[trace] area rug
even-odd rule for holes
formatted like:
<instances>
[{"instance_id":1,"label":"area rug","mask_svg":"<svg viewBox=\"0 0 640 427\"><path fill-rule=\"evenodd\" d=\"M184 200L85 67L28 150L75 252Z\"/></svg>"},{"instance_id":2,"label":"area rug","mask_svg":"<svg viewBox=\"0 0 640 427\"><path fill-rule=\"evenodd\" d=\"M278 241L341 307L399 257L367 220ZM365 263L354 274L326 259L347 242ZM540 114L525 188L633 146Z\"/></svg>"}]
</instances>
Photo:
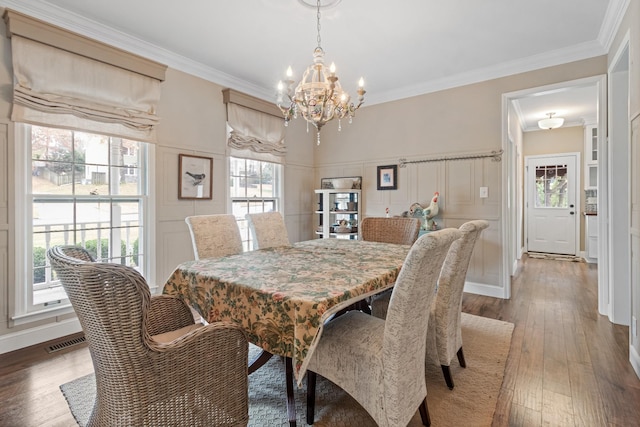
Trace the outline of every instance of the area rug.
<instances>
[{"instance_id":1,"label":"area rug","mask_svg":"<svg viewBox=\"0 0 640 427\"><path fill-rule=\"evenodd\" d=\"M482 427L491 425L503 377L514 325L510 323L463 313L462 320L463 345L467 367L462 369L454 358L451 369L455 385L454 391L447 389L440 366L429 366L427 371L428 405L433 426L462 426ZM281 358L275 357L249 377L250 418L249 425L255 427L288 426L285 398L284 366ZM347 394L327 380L319 377L316 388L316 414L314 427L376 427L375 421ZM93 373L60 386L74 417L81 427L85 427L93 405L95 393L95 379ZM306 426L306 391L304 387L295 389L295 394L298 426ZM421 426L420 416L416 412L408 427ZM252 345L250 349L250 358L256 357L260 349Z\"/></svg>"}]
</instances>

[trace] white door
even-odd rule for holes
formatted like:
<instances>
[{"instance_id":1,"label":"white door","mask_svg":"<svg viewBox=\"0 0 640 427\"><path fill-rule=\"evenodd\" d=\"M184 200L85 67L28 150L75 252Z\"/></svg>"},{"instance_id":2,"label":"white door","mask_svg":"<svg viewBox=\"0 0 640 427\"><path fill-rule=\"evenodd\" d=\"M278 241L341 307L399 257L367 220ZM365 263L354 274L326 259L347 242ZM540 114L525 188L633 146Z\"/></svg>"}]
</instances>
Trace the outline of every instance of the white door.
<instances>
[{"instance_id":1,"label":"white door","mask_svg":"<svg viewBox=\"0 0 640 427\"><path fill-rule=\"evenodd\" d=\"M572 255L576 255L576 233L579 215L579 210L576 205L577 201L578 175L576 169L579 159L579 153L569 154L525 157L526 169L525 190L526 196L527 250L531 252L539 252Z\"/></svg>"}]
</instances>

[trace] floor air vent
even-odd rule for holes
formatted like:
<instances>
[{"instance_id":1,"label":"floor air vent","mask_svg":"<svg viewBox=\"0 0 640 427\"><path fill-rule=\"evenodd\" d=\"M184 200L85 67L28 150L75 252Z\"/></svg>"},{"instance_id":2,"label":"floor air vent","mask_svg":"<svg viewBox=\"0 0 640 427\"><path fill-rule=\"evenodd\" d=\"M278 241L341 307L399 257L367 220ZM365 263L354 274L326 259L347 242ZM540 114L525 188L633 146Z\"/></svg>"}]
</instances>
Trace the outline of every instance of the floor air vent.
<instances>
[{"instance_id":1,"label":"floor air vent","mask_svg":"<svg viewBox=\"0 0 640 427\"><path fill-rule=\"evenodd\" d=\"M86 341L85 336L81 336L81 337L74 338L66 341L49 346L46 349L48 353L52 353L75 345L83 343Z\"/></svg>"}]
</instances>

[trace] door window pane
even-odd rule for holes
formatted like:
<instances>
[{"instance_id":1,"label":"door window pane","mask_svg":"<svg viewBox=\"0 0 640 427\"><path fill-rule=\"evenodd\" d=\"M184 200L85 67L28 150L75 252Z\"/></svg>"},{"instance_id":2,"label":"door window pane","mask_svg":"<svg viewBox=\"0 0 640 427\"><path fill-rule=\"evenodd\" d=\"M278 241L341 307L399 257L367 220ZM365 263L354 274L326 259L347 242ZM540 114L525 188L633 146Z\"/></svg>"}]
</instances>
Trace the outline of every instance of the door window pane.
<instances>
[{"instance_id":1,"label":"door window pane","mask_svg":"<svg viewBox=\"0 0 640 427\"><path fill-rule=\"evenodd\" d=\"M536 187L535 208L568 208L568 203L567 193L568 189L567 170L567 165L547 165L543 166L536 166Z\"/></svg>"}]
</instances>

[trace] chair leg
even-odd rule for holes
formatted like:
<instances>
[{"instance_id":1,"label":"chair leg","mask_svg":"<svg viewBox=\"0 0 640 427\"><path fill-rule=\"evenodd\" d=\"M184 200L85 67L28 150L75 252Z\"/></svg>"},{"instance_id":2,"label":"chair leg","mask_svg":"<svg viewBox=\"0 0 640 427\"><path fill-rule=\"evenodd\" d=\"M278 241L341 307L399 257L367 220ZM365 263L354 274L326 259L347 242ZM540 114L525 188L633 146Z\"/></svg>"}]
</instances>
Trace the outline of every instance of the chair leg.
<instances>
[{"instance_id":1,"label":"chair leg","mask_svg":"<svg viewBox=\"0 0 640 427\"><path fill-rule=\"evenodd\" d=\"M461 367L466 368L466 362L464 356L462 347L461 346L457 353L458 360Z\"/></svg>"},{"instance_id":2,"label":"chair leg","mask_svg":"<svg viewBox=\"0 0 640 427\"><path fill-rule=\"evenodd\" d=\"M314 425L315 397L316 377L316 373L311 371L307 371L307 425Z\"/></svg>"},{"instance_id":3,"label":"chair leg","mask_svg":"<svg viewBox=\"0 0 640 427\"><path fill-rule=\"evenodd\" d=\"M288 357L285 360L285 375L286 379L287 401L287 411L289 422L289 427L296 427L296 417L295 402L293 384L293 360Z\"/></svg>"},{"instance_id":4,"label":"chair leg","mask_svg":"<svg viewBox=\"0 0 640 427\"><path fill-rule=\"evenodd\" d=\"M425 398L419 408L419 410L421 417L423 425L429 427L431 424L430 416L429 414L426 397Z\"/></svg>"},{"instance_id":5,"label":"chair leg","mask_svg":"<svg viewBox=\"0 0 640 427\"><path fill-rule=\"evenodd\" d=\"M441 365L441 366L444 376L445 381L449 389L452 390L454 387L454 385L449 366Z\"/></svg>"}]
</instances>

